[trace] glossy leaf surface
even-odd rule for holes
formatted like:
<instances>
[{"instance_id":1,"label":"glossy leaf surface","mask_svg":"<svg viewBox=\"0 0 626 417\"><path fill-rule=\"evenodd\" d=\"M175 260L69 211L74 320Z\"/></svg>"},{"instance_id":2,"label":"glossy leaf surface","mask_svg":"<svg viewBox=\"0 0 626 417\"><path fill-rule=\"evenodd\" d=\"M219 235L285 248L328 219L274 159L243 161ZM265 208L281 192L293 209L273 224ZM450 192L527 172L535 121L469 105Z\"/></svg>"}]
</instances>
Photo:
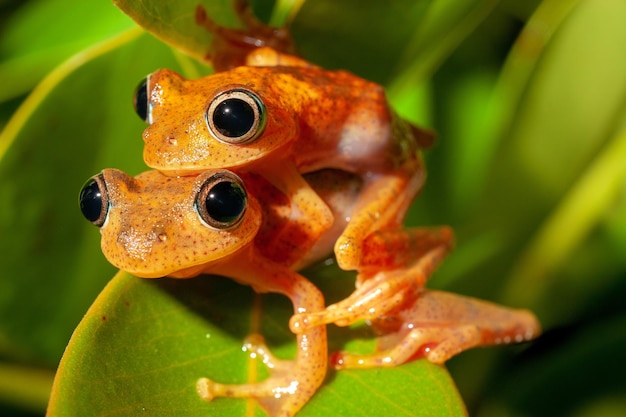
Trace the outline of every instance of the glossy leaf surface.
<instances>
[{"instance_id":1,"label":"glossy leaf surface","mask_svg":"<svg viewBox=\"0 0 626 417\"><path fill-rule=\"evenodd\" d=\"M232 6L232 1L228 0L208 1L200 2L192 0L187 0L172 2L166 2L155 0L142 1L132 0L114 0L114 4L136 21L140 25L160 39L169 44L202 61L207 59L213 34L205 29L197 18L197 8L202 6L207 16L211 17L216 24L226 27L241 27L241 23Z\"/></svg>"},{"instance_id":2,"label":"glossy leaf surface","mask_svg":"<svg viewBox=\"0 0 626 417\"><path fill-rule=\"evenodd\" d=\"M254 403L236 399L217 399L210 403L203 402L195 393L195 380L205 375L222 382L241 383L265 374L241 349L244 338L252 332L261 333L279 356L287 358L294 354L294 337L286 327L291 307L287 299L276 296L256 297L251 290L222 277L206 276L188 280L159 279L147 281L121 272L107 286L92 306L74 334L60 367L48 412L50 416L90 413L120 416L145 412L158 416L249 415L247 410L254 407ZM392 410L394 415L427 415L464 416L464 407L446 370L422 360L392 370L344 371L330 374L327 383L299 415L318 416L333 412L348 415L386 415ZM334 333L333 345L359 350L371 348L367 340L371 337L365 329Z\"/></svg>"}]
</instances>

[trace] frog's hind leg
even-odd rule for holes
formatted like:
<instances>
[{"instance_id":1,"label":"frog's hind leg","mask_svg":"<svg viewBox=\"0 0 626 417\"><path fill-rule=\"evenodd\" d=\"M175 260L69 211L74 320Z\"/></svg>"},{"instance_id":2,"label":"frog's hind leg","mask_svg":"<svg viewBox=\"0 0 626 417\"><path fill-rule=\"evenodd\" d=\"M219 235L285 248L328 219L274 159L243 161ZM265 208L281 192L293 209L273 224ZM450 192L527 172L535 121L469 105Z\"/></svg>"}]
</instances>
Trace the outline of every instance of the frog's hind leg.
<instances>
[{"instance_id":1,"label":"frog's hind leg","mask_svg":"<svg viewBox=\"0 0 626 417\"><path fill-rule=\"evenodd\" d=\"M289 417L295 415L315 393L321 382L319 375L325 376L327 366L326 359L322 361L301 360L285 360L274 357L261 336L256 334L247 338L243 349L248 353L263 361L270 372L271 377L259 382L240 384L225 384L214 381L208 378L201 378L197 381L196 388L200 397L206 401L210 401L218 397L245 398L254 398L270 417ZM307 344L307 340L317 340L321 337L325 338L325 328L320 327L298 337L297 343L300 347ZM326 350L326 343L319 346ZM322 355L326 357L327 351ZM316 350L313 346L310 350Z\"/></svg>"},{"instance_id":2,"label":"frog's hind leg","mask_svg":"<svg viewBox=\"0 0 626 417\"><path fill-rule=\"evenodd\" d=\"M324 311L297 314L292 317L290 324L291 330L297 333L315 326L332 323L342 326L346 326L361 320L373 320L391 311L412 303L420 294L427 280L450 250L453 244L453 233L447 226L438 228L420 228L379 232L370 235L363 243L365 252L357 281L357 289L347 298L329 306Z\"/></svg>"},{"instance_id":3,"label":"frog's hind leg","mask_svg":"<svg viewBox=\"0 0 626 417\"><path fill-rule=\"evenodd\" d=\"M270 417L284 417L293 416L311 398L322 383L326 375L328 351L326 329L323 325L301 332L296 339L297 352L293 360L277 359L272 355L259 336L255 336L246 340L245 349L263 360L271 376L262 381L242 384L222 384L207 378L201 378L197 383L198 394L206 401L211 401L217 397L254 398ZM304 277L281 265L259 259L254 253L246 254L250 262L234 262L226 266L230 276L235 277L239 282L249 284L258 292L272 292L284 294L291 299L295 312L318 311L324 309L324 299L320 291ZM211 272L224 274L226 272L215 270Z\"/></svg>"},{"instance_id":4,"label":"frog's hind leg","mask_svg":"<svg viewBox=\"0 0 626 417\"><path fill-rule=\"evenodd\" d=\"M473 347L499 344L518 343L534 339L540 332L540 326L535 316L530 311L512 309L476 299L438 291L426 291L416 300L414 305L400 313L396 317L401 323L397 329L380 338L377 352L367 355L357 355L344 352L335 353L330 361L336 369L357 368L390 367L398 365L420 357L426 357L431 363L442 364L456 354ZM381 323L384 327L388 327L388 323Z\"/></svg>"}]
</instances>

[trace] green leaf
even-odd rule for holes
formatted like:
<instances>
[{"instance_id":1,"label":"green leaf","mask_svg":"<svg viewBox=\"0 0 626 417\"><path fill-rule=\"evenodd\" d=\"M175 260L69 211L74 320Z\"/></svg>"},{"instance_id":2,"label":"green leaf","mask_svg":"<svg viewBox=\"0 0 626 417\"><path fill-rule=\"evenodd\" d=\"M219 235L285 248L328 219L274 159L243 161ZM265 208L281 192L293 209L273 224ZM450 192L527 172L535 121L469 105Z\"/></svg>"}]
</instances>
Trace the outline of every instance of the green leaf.
<instances>
[{"instance_id":1,"label":"green leaf","mask_svg":"<svg viewBox=\"0 0 626 417\"><path fill-rule=\"evenodd\" d=\"M166 2L155 0L114 0L114 4L132 18L139 24L159 39L201 61L206 60L213 34L206 30L196 19L196 9L200 4L205 9L208 16L221 26L228 27L241 27L241 23L230 0L213 0L209 1L185 0L173 2Z\"/></svg>"},{"instance_id":2,"label":"green leaf","mask_svg":"<svg viewBox=\"0 0 626 417\"><path fill-rule=\"evenodd\" d=\"M294 354L295 336L286 328L292 307L286 298L272 295L257 297L250 289L222 277L204 276L188 280L161 279L145 280L121 272L113 279L96 300L75 332L59 368L48 412L49 416L98 415L120 416L145 412L154 416L223 416L250 415L251 400L217 399L207 404L196 395L195 384L198 377L209 377L220 382L241 383L250 380L257 371L257 365L241 349L244 339L250 332L259 330L279 357L287 358ZM400 416L465 416L464 406L445 368L419 360L393 369L331 372L325 384L298 415L305 416L339 415ZM360 352L372 347L371 334L362 328L332 333L333 345ZM255 316L260 316L261 329L254 329ZM337 277L329 278L321 285L328 288Z\"/></svg>"},{"instance_id":3,"label":"green leaf","mask_svg":"<svg viewBox=\"0 0 626 417\"><path fill-rule=\"evenodd\" d=\"M26 93L35 86L37 82L57 65L72 55L89 46L102 41L132 27L132 20L117 11L105 1L87 2L75 2L71 0L37 0L27 2L3 25L0 40L0 79L12 81L5 83L0 91L0 102ZM51 16L54 16L54 24L50 24Z\"/></svg>"},{"instance_id":4,"label":"green leaf","mask_svg":"<svg viewBox=\"0 0 626 417\"><path fill-rule=\"evenodd\" d=\"M169 55L171 64L175 65L168 48L134 29L79 53L50 73L24 102L0 135L0 251L3 255L3 272L0 279L0 352L6 355L27 358L37 357L39 362L52 366L56 364L73 329L80 317L114 270L97 250L99 240L92 227L81 218L77 203L78 192L85 181L106 166L116 166L135 173L145 169L141 160L142 142L139 135L144 125L132 110L132 92L137 82L164 61L163 56ZM154 61L155 52L162 56Z\"/></svg>"}]
</instances>

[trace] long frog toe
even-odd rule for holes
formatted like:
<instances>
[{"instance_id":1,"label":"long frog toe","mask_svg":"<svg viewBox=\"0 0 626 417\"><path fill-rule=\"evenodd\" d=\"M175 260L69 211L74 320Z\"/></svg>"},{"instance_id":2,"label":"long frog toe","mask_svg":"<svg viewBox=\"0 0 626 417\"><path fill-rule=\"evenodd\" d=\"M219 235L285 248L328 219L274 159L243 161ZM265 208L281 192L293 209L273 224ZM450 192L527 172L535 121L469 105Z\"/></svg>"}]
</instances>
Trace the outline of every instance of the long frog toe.
<instances>
[{"instance_id":1,"label":"long frog toe","mask_svg":"<svg viewBox=\"0 0 626 417\"><path fill-rule=\"evenodd\" d=\"M263 361L271 375L268 378L258 383L233 384L223 384L207 378L201 378L197 381L196 388L199 396L208 403L218 397L241 398L254 398L270 417L292 417L313 396L321 383L325 374L326 362L322 360L317 368L312 363L300 360L284 360L276 358L265 344L261 335L254 334L247 338L243 348L251 357Z\"/></svg>"},{"instance_id":2,"label":"long frog toe","mask_svg":"<svg viewBox=\"0 0 626 417\"><path fill-rule=\"evenodd\" d=\"M378 339L379 351L365 355L359 355L343 352L332 354L330 361L332 366L337 369L385 367L396 366L414 359L424 357L432 363L442 364L455 355L474 347L525 342L537 337L541 331L538 321L534 315L528 311L508 308L484 301L437 291L425 291L412 305L397 313L394 317L400 324L384 332ZM383 330L386 322L373 323L379 330Z\"/></svg>"}]
</instances>

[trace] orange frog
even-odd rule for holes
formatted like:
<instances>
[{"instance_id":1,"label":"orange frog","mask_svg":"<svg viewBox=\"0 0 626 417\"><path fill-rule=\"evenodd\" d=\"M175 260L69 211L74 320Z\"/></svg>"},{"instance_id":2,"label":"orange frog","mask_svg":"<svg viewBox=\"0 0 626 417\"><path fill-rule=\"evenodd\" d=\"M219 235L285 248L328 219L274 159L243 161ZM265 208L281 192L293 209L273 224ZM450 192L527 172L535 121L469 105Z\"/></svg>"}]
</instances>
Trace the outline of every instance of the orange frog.
<instances>
[{"instance_id":1,"label":"orange frog","mask_svg":"<svg viewBox=\"0 0 626 417\"><path fill-rule=\"evenodd\" d=\"M139 115L151 125L144 132L144 159L147 165L171 176L197 174L207 169L232 169L259 174L289 197L298 216L293 217L310 240L327 232L333 220L331 211L303 178L303 174L330 168L357 174L363 181L363 189L347 225L335 243L334 252L340 267L346 270L358 270L363 262L365 238L375 232L400 230L407 209L423 184L425 174L419 150L431 144L432 134L414 127L397 116L390 107L382 87L344 71L327 71L294 56L280 53L268 47L254 49L247 54L247 64L195 80L186 80L170 70L158 70L137 87L135 106ZM404 291L397 286L411 287L417 284L410 278L392 286L382 280L375 280L367 290L358 290L344 305L363 304L363 312L375 307L363 297L379 289L383 298L398 298L392 291ZM364 318L345 308L334 308L331 314L320 313L313 317L301 317L300 328L331 322L353 322ZM442 257L452 245L452 234L447 228L422 233L437 257ZM368 274L360 274L361 279L366 279Z\"/></svg>"},{"instance_id":2,"label":"orange frog","mask_svg":"<svg viewBox=\"0 0 626 417\"><path fill-rule=\"evenodd\" d=\"M251 286L258 292L277 292L291 298L296 315L316 314L324 310L324 298L317 288L294 270L332 254L333 244L357 209L367 185L359 176L336 170L323 170L302 177L332 214L332 226L312 240L299 219L303 212L295 210L290 199L261 176L250 173L235 174L226 170L207 170L197 176L169 177L157 171L149 171L132 178L120 171L107 169L87 182L80 194L81 209L86 218L101 228L103 253L113 265L141 277L190 277L205 273L224 275ZM441 292L422 290L423 282L445 251L440 242L449 240L447 229L395 229L371 234L363 239L363 254L358 273L368 278L361 284L364 303L334 308L329 311L349 309L349 316L340 314L341 320L351 321L354 315L373 319L373 324L385 334L380 338L380 349L371 355L363 356L340 353L333 358L337 368L355 368L396 365L422 355L438 364L457 353L473 346L522 341L533 337L540 331L536 320L529 312L504 308L480 301ZM326 326L315 324L308 327L292 319L291 326L297 335L297 354L294 360L276 360L257 338L251 338L245 347L262 356L269 365L270 378L257 383L227 386L202 377L197 384L198 392L207 402L219 396L255 398L270 416L292 416L304 405L322 383L327 369ZM380 298L381 287L386 296Z\"/></svg>"},{"instance_id":3,"label":"orange frog","mask_svg":"<svg viewBox=\"0 0 626 417\"><path fill-rule=\"evenodd\" d=\"M112 264L135 275L146 278L166 276L177 278L186 278L205 273L227 276L252 287L258 292L274 292L284 294L292 301L295 312L314 312L324 309L324 298L316 287L291 268L295 263L310 262L332 251L332 243L342 228L360 190L360 180L350 174L329 170L311 175L309 179L329 207L335 212L337 221L328 231L330 236L307 242L300 240L299 224L290 222L292 205L285 196L261 177L253 174L244 174L240 177L227 170L208 170L199 175L176 178L166 176L157 171L147 171L133 178L118 170L108 169L88 180L80 194L80 206L85 217L101 229L103 253ZM219 396L255 398L271 416L290 416L295 414L315 392L322 382L327 370L326 326L316 326L297 335L297 354L293 361L273 359L258 337L252 337L246 345L247 350L263 356L272 376L257 384L223 385L204 378L197 382L198 394L207 401ZM309 262L302 258L299 251L300 245L292 242L300 242L308 248ZM257 199L256 195L264 197L261 205Z\"/></svg>"}]
</instances>

